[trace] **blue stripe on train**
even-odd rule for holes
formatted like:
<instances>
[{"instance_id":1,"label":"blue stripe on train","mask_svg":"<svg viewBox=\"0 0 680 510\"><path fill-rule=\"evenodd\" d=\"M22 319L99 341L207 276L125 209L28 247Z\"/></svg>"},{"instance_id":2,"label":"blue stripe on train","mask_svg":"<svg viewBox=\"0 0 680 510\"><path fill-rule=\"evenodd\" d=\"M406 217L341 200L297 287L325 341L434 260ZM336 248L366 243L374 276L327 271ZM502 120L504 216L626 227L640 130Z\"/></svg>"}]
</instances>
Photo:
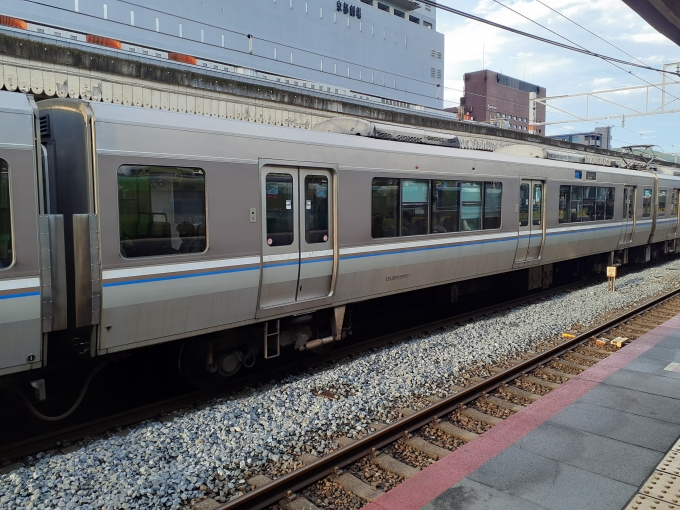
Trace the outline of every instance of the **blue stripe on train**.
<instances>
[{"instance_id":1,"label":"blue stripe on train","mask_svg":"<svg viewBox=\"0 0 680 510\"><path fill-rule=\"evenodd\" d=\"M488 244L504 242L517 242L518 237L509 237L502 239L491 239L434 246L417 247L408 249L396 249L384 252L346 255L340 257L344 260L401 254L425 251L430 251L462 247L483 244ZM259 266L247 268L239 268L183 275L169 276L124 282L106 283L102 286L107 287L121 286L162 281L214 275L221 274L254 270L259 270ZM548 233L547 236L572 235L587 232L591 232L625 228L619 224L615 226L610 226L583 228L570 231ZM269 268L312 263L333 261L332 257L321 259L283 262L275 263L266 263L264 268ZM542 236L542 234L530 234L528 238L537 238ZM674 220L660 220L664 222Z\"/></svg>"},{"instance_id":2,"label":"blue stripe on train","mask_svg":"<svg viewBox=\"0 0 680 510\"><path fill-rule=\"evenodd\" d=\"M41 292L37 291L35 292L31 292L15 294L7 295L0 296L0 300L28 297L35 296L39 296Z\"/></svg>"}]
</instances>

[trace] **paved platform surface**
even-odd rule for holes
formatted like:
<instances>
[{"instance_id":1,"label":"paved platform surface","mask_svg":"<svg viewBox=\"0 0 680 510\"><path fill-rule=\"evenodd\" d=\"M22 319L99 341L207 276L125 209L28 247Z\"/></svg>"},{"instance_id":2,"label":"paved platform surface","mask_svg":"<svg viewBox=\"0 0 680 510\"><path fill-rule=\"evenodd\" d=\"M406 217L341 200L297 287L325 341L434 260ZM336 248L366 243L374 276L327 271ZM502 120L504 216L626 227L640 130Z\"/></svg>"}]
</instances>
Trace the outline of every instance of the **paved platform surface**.
<instances>
[{"instance_id":1,"label":"paved platform surface","mask_svg":"<svg viewBox=\"0 0 680 510\"><path fill-rule=\"evenodd\" d=\"M680 437L680 314L610 356L411 478L366 506L365 510L515 510L549 509L554 510L620 510L626 507ZM658 509L673 508L666 503Z\"/></svg>"}]
</instances>

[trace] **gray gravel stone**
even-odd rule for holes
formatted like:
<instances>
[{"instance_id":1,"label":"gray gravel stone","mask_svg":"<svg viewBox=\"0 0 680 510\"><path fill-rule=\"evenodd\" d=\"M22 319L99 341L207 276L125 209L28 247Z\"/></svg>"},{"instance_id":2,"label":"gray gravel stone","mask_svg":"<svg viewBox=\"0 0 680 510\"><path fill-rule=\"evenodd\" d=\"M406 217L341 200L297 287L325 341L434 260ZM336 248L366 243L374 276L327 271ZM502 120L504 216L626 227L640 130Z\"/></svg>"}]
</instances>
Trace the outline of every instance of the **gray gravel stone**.
<instances>
[{"instance_id":1,"label":"gray gravel stone","mask_svg":"<svg viewBox=\"0 0 680 510\"><path fill-rule=\"evenodd\" d=\"M206 408L176 415L170 423L153 421L140 424L127 434L94 441L67 455L39 455L31 467L22 467L0 477L0 506L10 509L78 508L83 509L164 508L179 509L204 496L207 489L229 500L246 488L246 470L250 476L276 468L304 453L322 455L338 447L332 438L341 435L355 436L376 421L383 422L397 419L396 409L413 405L414 397L440 394L460 382L459 377L466 369L510 357L566 330L578 323L587 325L603 314L629 306L678 284L680 280L680 260L673 261L619 278L616 293L607 292L607 283L595 285L444 331L382 348L311 373L292 377L263 391L248 392L238 398L217 400ZM314 396L312 390L322 391L332 389L339 399L330 399Z\"/></svg>"}]
</instances>

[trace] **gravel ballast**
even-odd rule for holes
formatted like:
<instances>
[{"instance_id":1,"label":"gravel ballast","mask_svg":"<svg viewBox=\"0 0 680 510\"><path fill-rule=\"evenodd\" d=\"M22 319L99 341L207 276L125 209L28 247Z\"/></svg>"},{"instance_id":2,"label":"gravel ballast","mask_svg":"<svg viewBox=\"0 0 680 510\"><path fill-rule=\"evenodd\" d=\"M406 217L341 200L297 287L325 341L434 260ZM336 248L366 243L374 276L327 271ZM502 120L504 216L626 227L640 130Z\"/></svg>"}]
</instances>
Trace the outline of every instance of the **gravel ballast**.
<instances>
[{"instance_id":1,"label":"gravel ballast","mask_svg":"<svg viewBox=\"0 0 680 510\"><path fill-rule=\"evenodd\" d=\"M91 441L78 451L64 455L43 455L31 460L30 464L0 477L0 508L19 509L47 508L107 509L188 508L193 500L208 495L224 502L247 487L247 479L253 475L287 471L285 464L291 464L303 453L322 455L337 448L333 438L341 435L360 436L372 421L394 421L399 407L407 407L427 395L444 395L449 385L460 384L463 371L510 358L576 325L589 326L599 317L642 301L680 284L680 259L617 278L617 292L608 292L606 282L563 294L492 317L484 318L441 332L381 348L349 360L343 360L315 373L290 377L268 389L239 398L217 400L211 407L179 414L172 422L144 422L125 435ZM312 395L313 391L331 390L342 387L342 398L330 399Z\"/></svg>"}]
</instances>

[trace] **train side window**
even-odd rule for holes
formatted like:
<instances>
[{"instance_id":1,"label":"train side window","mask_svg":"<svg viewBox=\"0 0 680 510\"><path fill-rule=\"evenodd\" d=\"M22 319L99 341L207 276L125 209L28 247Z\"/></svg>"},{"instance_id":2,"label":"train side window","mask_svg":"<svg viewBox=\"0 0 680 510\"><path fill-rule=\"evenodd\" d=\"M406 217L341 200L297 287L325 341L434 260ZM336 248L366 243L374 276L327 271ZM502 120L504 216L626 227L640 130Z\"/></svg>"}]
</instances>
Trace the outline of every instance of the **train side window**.
<instances>
[{"instance_id":1,"label":"train side window","mask_svg":"<svg viewBox=\"0 0 680 510\"><path fill-rule=\"evenodd\" d=\"M484 182L484 204L483 229L497 229L501 227L501 215L502 193L502 182Z\"/></svg>"},{"instance_id":2,"label":"train side window","mask_svg":"<svg viewBox=\"0 0 680 510\"><path fill-rule=\"evenodd\" d=\"M570 223L570 203L571 187L569 186L561 185L559 193L559 223Z\"/></svg>"},{"instance_id":3,"label":"train side window","mask_svg":"<svg viewBox=\"0 0 680 510\"><path fill-rule=\"evenodd\" d=\"M643 217L650 217L652 208L652 189L644 189L643 200Z\"/></svg>"},{"instance_id":4,"label":"train side window","mask_svg":"<svg viewBox=\"0 0 680 510\"><path fill-rule=\"evenodd\" d=\"M432 181L432 203L431 226L431 232L435 233L458 232L460 225L460 181L435 181Z\"/></svg>"},{"instance_id":5,"label":"train side window","mask_svg":"<svg viewBox=\"0 0 680 510\"><path fill-rule=\"evenodd\" d=\"M381 178L373 178L372 183L372 238L396 237L398 235L399 203L399 179Z\"/></svg>"},{"instance_id":6,"label":"train side window","mask_svg":"<svg viewBox=\"0 0 680 510\"><path fill-rule=\"evenodd\" d=\"M520 226L527 226L529 220L530 188L530 184L520 184L520 193L519 216L519 222Z\"/></svg>"},{"instance_id":7,"label":"train side window","mask_svg":"<svg viewBox=\"0 0 680 510\"><path fill-rule=\"evenodd\" d=\"M582 186L572 186L571 189L570 212L570 222L577 222L581 221L582 211Z\"/></svg>"},{"instance_id":8,"label":"train side window","mask_svg":"<svg viewBox=\"0 0 680 510\"><path fill-rule=\"evenodd\" d=\"M461 231L473 231L481 229L482 207L482 182L461 182Z\"/></svg>"},{"instance_id":9,"label":"train side window","mask_svg":"<svg viewBox=\"0 0 680 510\"><path fill-rule=\"evenodd\" d=\"M10 197L9 176L9 166L5 160L0 159L0 270L9 267L13 261L11 221Z\"/></svg>"},{"instance_id":10,"label":"train side window","mask_svg":"<svg viewBox=\"0 0 680 510\"><path fill-rule=\"evenodd\" d=\"M118 189L120 247L121 255L128 258L204 252L207 246L206 221L205 171L196 168L122 165L117 171Z\"/></svg>"},{"instance_id":11,"label":"train side window","mask_svg":"<svg viewBox=\"0 0 680 510\"><path fill-rule=\"evenodd\" d=\"M401 182L401 236L419 235L428 234L428 212L429 180L411 180L403 179Z\"/></svg>"},{"instance_id":12,"label":"train side window","mask_svg":"<svg viewBox=\"0 0 680 510\"><path fill-rule=\"evenodd\" d=\"M615 195L615 187L607 187L605 193L605 220L612 220L614 217Z\"/></svg>"},{"instance_id":13,"label":"train side window","mask_svg":"<svg viewBox=\"0 0 680 510\"><path fill-rule=\"evenodd\" d=\"M293 183L293 177L289 174L283 174L271 173L266 176L265 187L266 185L266 214L267 244L270 246L285 246L293 244L294 240Z\"/></svg>"},{"instance_id":14,"label":"train side window","mask_svg":"<svg viewBox=\"0 0 680 510\"><path fill-rule=\"evenodd\" d=\"M658 203L658 216L665 216L666 212L666 208L667 190L659 190Z\"/></svg>"},{"instance_id":15,"label":"train side window","mask_svg":"<svg viewBox=\"0 0 680 510\"><path fill-rule=\"evenodd\" d=\"M328 241L329 228L328 225L328 179L324 176L305 176L305 236L307 244L323 243Z\"/></svg>"},{"instance_id":16,"label":"train side window","mask_svg":"<svg viewBox=\"0 0 680 510\"><path fill-rule=\"evenodd\" d=\"M604 220L605 218L606 200L607 188L603 187L596 187L596 200L595 219L599 221L600 220Z\"/></svg>"},{"instance_id":17,"label":"train side window","mask_svg":"<svg viewBox=\"0 0 680 510\"><path fill-rule=\"evenodd\" d=\"M583 199L582 206L582 213L580 221L594 221L596 217L596 187L592 186L584 186L582 189L582 195Z\"/></svg>"}]
</instances>

